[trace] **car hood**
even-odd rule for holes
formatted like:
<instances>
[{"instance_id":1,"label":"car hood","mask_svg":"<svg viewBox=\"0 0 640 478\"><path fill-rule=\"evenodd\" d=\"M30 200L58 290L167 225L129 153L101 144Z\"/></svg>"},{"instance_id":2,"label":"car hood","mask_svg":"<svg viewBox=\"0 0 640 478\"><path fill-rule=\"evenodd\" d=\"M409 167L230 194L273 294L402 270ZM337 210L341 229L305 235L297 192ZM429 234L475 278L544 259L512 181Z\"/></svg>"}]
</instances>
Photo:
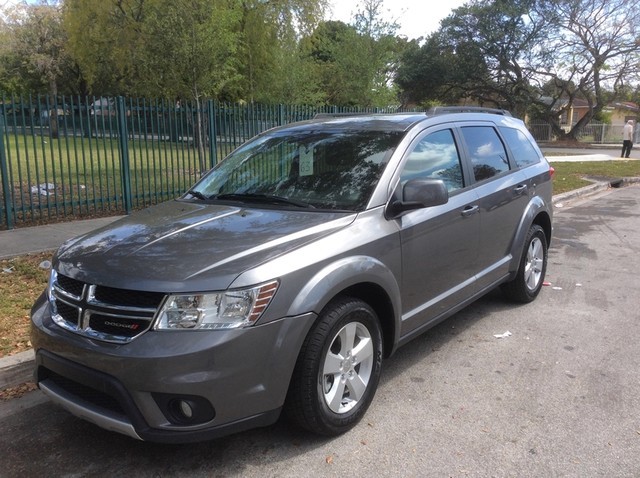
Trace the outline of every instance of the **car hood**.
<instances>
[{"instance_id":1,"label":"car hood","mask_svg":"<svg viewBox=\"0 0 640 478\"><path fill-rule=\"evenodd\" d=\"M329 234L350 224L355 217L355 213L263 209L181 201L171 201L133 214L92 232L69 241L62 245L56 255L54 266L58 272L84 282L118 288L165 292L188 292L226 289L239 274L282 254Z\"/></svg>"}]
</instances>

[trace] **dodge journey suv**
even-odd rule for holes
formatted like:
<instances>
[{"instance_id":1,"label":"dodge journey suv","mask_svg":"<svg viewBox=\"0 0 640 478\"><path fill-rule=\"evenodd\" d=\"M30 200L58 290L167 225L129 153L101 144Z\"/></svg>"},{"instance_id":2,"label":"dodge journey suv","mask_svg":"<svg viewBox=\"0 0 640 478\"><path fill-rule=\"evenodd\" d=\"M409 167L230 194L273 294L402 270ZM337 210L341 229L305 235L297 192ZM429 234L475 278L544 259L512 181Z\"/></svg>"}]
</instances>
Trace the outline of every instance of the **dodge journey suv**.
<instances>
[{"instance_id":1,"label":"dodge journey suv","mask_svg":"<svg viewBox=\"0 0 640 478\"><path fill-rule=\"evenodd\" d=\"M39 388L55 402L85 420L137 439L164 442L185 442L203 440L274 423L283 411L295 424L318 434L337 435L356 425L374 398L383 362L401 346L499 285L508 300L526 302L536 299L544 279L552 227L551 178L553 172L522 122L503 111L460 111L445 109L428 113L323 117L270 130L245 143L209 172L181 197L136 213L93 232L66 242L55 255L48 287L32 308L32 341L36 356L35 375Z\"/></svg>"}]
</instances>

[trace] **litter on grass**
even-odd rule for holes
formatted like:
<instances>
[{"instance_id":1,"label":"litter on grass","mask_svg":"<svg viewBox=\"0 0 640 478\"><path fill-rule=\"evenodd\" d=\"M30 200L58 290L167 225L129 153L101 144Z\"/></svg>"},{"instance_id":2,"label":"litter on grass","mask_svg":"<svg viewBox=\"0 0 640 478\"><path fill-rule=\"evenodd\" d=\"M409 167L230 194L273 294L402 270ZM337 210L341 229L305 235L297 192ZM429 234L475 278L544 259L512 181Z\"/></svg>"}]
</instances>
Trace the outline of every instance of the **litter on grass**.
<instances>
[{"instance_id":1,"label":"litter on grass","mask_svg":"<svg viewBox=\"0 0 640 478\"><path fill-rule=\"evenodd\" d=\"M31 193L34 194L38 194L44 196L48 196L52 194L55 190L55 184L51 183L42 183L36 186L31 186Z\"/></svg>"}]
</instances>

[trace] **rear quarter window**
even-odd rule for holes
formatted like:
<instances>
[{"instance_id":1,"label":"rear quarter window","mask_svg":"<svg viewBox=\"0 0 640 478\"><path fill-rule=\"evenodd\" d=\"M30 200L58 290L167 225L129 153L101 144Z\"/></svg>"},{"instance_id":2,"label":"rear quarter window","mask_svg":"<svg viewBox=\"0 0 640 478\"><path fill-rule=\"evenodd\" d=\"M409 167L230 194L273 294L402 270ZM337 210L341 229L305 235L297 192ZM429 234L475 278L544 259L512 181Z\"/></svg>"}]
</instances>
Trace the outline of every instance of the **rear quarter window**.
<instances>
[{"instance_id":1,"label":"rear quarter window","mask_svg":"<svg viewBox=\"0 0 640 478\"><path fill-rule=\"evenodd\" d=\"M523 132L515 128L501 127L500 131L508 145L513 155L513 158L517 166L522 168L542 161L538 152L531 142Z\"/></svg>"}]
</instances>

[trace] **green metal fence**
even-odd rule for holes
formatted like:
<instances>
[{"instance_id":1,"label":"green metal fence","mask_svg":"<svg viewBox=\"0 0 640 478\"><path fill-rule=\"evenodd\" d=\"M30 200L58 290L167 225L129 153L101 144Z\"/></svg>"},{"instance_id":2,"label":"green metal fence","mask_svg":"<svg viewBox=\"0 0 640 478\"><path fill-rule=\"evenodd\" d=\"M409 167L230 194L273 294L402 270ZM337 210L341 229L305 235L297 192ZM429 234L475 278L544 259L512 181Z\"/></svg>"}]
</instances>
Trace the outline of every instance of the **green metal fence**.
<instances>
[{"instance_id":1,"label":"green metal fence","mask_svg":"<svg viewBox=\"0 0 640 478\"><path fill-rule=\"evenodd\" d=\"M388 110L327 107L323 108L289 105L231 104L208 100L200 102L175 102L143 99L98 97L1 96L0 109L0 174L1 178L0 228L11 228L65 220L127 213L180 195L218 161L249 138L272 127L311 118L318 113L372 112L389 112Z\"/></svg>"}]
</instances>

